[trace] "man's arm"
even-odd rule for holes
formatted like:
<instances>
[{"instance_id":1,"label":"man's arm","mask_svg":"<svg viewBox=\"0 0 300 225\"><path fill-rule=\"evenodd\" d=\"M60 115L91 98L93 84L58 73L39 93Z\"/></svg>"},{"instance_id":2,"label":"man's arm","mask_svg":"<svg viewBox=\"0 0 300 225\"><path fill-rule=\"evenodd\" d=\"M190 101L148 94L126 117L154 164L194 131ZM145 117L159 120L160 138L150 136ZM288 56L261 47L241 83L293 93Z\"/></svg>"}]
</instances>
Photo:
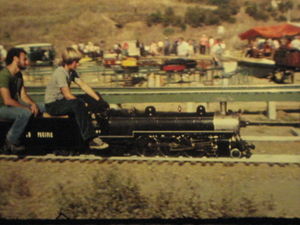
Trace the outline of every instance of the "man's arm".
<instances>
[{"instance_id":1,"label":"man's arm","mask_svg":"<svg viewBox=\"0 0 300 225\"><path fill-rule=\"evenodd\" d=\"M97 94L91 87L79 78L75 78L74 82L87 94L91 97L95 99L97 101L101 100L101 97L98 95Z\"/></svg>"},{"instance_id":2,"label":"man's arm","mask_svg":"<svg viewBox=\"0 0 300 225\"><path fill-rule=\"evenodd\" d=\"M3 87L0 88L0 93L2 98L5 105L10 106L18 107L30 110L30 108L20 103L11 97L11 95L9 89L4 87Z\"/></svg>"},{"instance_id":3,"label":"man's arm","mask_svg":"<svg viewBox=\"0 0 300 225\"><path fill-rule=\"evenodd\" d=\"M21 89L21 99L26 103L29 105L30 105L30 109L32 113L36 116L38 114L39 110L38 106L36 104L30 97L27 93L27 92L24 86L22 86Z\"/></svg>"},{"instance_id":4,"label":"man's arm","mask_svg":"<svg viewBox=\"0 0 300 225\"><path fill-rule=\"evenodd\" d=\"M71 92L70 88L67 86L66 87L62 87L60 88L63 95L65 99L69 100L74 99L76 99L76 95L75 97Z\"/></svg>"}]
</instances>

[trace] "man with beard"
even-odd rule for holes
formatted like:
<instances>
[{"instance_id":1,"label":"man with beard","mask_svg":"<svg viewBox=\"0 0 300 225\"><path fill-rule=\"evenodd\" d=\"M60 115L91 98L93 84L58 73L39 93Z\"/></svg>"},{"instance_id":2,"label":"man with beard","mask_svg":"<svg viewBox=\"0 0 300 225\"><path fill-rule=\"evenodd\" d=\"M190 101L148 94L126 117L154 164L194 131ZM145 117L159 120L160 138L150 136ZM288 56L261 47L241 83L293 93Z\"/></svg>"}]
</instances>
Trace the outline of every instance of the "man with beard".
<instances>
[{"instance_id":1,"label":"man with beard","mask_svg":"<svg viewBox=\"0 0 300 225\"><path fill-rule=\"evenodd\" d=\"M6 137L5 147L13 153L17 153L22 152L25 148L20 142L20 138L24 131L32 115L36 116L42 111L44 111L44 106L42 105L38 106L29 96L26 91L24 84L21 70L24 70L29 64L26 51L20 48L13 48L8 51L5 61L7 66L0 72L0 118L3 119L13 120L14 121L7 134Z\"/></svg>"}]
</instances>

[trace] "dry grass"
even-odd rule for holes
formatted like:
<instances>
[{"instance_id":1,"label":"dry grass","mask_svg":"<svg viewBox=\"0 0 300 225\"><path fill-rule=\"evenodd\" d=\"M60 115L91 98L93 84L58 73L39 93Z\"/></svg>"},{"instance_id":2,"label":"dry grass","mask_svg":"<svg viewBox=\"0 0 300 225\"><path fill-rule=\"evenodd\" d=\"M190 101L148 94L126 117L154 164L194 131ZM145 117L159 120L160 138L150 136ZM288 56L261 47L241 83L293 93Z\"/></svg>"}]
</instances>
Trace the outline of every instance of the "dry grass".
<instances>
[{"instance_id":1,"label":"dry grass","mask_svg":"<svg viewBox=\"0 0 300 225\"><path fill-rule=\"evenodd\" d=\"M96 173L92 178L88 184L76 186L63 185L62 183L58 184L56 189L46 191L57 195L51 197L57 200L56 209L57 215L72 219L104 219L156 218L174 219L183 218L220 218L243 217L255 217L264 216L269 214L276 209L276 204L272 195L266 196L262 200L258 195L236 196L234 192L230 191L221 196L216 193L206 199L204 193L201 194L201 187L191 179L185 180L183 186L168 188L157 186L155 194L149 194L142 193L141 188L136 180L129 175L125 177L118 169L112 172L106 173ZM0 182L0 218L13 219L29 219L40 218L40 214L41 201L46 200L44 196L35 196L30 178L26 177L23 172L13 173L7 173L8 177L1 177ZM231 182L223 185L227 188L235 189L235 184ZM175 181L176 177L173 173L168 176Z\"/></svg>"},{"instance_id":2,"label":"dry grass","mask_svg":"<svg viewBox=\"0 0 300 225\"><path fill-rule=\"evenodd\" d=\"M4 44L7 48L21 43L44 42L51 42L59 49L71 44L75 43L92 41L98 44L100 40L105 40L108 46L112 46L113 43L130 39L139 39L147 43L153 40L158 41L164 38L163 32L165 28L160 26L147 27L144 21L147 14L160 10L163 12L166 7L172 7L177 15L183 15L187 7L195 7L196 3L188 3L178 0L154 0L150 1L130 0L94 0L84 1L58 0L47 1L39 0L26 1L18 0L11 1L5 0L0 0L0 44ZM259 23L251 19L242 12L237 17L238 22L234 25L228 24L224 24L227 31L224 37L227 41L229 46L242 45L239 40L237 34L253 26L267 23ZM175 33L170 37L173 39L183 36L187 38L198 39L204 32L210 35L216 35L216 26L208 26L201 28L188 28L186 32L174 27ZM118 23L124 24L124 29L119 29L114 25ZM202 7L213 8L213 6L199 5ZM271 21L267 24L275 23Z\"/></svg>"}]
</instances>

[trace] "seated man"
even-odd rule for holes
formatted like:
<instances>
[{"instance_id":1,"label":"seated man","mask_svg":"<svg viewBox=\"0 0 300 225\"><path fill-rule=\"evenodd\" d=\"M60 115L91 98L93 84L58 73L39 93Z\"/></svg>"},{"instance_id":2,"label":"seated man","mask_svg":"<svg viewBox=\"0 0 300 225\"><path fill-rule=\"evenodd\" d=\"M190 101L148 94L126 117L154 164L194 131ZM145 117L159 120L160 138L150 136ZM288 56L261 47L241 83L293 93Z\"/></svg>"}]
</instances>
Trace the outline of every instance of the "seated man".
<instances>
[{"instance_id":1,"label":"seated man","mask_svg":"<svg viewBox=\"0 0 300 225\"><path fill-rule=\"evenodd\" d=\"M104 149L108 147L108 144L104 142L98 137L92 124L91 118L89 117L87 108L84 100L81 96L77 96L73 95L70 88L71 82L73 82L79 86L88 96L93 99L97 101L103 101L99 95L90 87L83 81L79 77L75 70L79 64L81 56L80 52L72 48L66 48L62 55L62 65L55 70L53 74L51 79L46 88L45 99L45 103L46 111L51 115L59 115L70 114L74 115L82 136L83 140L89 143L89 147L92 149Z\"/></svg>"},{"instance_id":2,"label":"seated man","mask_svg":"<svg viewBox=\"0 0 300 225\"><path fill-rule=\"evenodd\" d=\"M42 104L39 106L29 97L25 89L22 75L21 70L25 69L28 64L27 53L23 49L19 48L13 48L8 51L6 59L6 67L0 73L0 118L5 119L14 120L12 125L7 134L6 139L5 148L13 153L17 153L22 151L26 148L20 143L20 138L24 131L27 124L32 115L37 116L40 111L44 111L44 107Z\"/></svg>"}]
</instances>

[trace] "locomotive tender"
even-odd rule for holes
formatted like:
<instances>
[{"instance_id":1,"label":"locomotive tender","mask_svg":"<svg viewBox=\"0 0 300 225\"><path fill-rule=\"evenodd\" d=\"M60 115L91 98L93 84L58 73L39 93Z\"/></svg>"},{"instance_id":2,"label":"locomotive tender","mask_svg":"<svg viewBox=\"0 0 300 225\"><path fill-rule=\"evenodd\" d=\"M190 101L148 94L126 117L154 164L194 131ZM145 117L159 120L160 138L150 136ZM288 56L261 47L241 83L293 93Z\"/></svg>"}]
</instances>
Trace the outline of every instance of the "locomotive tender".
<instances>
[{"instance_id":1,"label":"locomotive tender","mask_svg":"<svg viewBox=\"0 0 300 225\"><path fill-rule=\"evenodd\" d=\"M193 113L173 112L157 112L153 106L149 106L142 112L110 109L105 112L97 113L90 113L96 131L102 139L110 144L109 149L95 152L88 149L87 145L83 142L74 118L70 117L52 117L48 118L42 117L33 118L29 123L23 136L23 140L26 148L26 154L36 154L40 155L50 153L69 155L87 153L110 155L142 155L146 156L163 155L175 156L216 157L250 157L254 146L249 144L240 138L239 131L241 126L245 125L237 115L217 115L213 113L206 113L204 106L198 106L197 112ZM0 143L2 154L12 154L3 147L5 136L12 122L0 120Z\"/></svg>"}]
</instances>

